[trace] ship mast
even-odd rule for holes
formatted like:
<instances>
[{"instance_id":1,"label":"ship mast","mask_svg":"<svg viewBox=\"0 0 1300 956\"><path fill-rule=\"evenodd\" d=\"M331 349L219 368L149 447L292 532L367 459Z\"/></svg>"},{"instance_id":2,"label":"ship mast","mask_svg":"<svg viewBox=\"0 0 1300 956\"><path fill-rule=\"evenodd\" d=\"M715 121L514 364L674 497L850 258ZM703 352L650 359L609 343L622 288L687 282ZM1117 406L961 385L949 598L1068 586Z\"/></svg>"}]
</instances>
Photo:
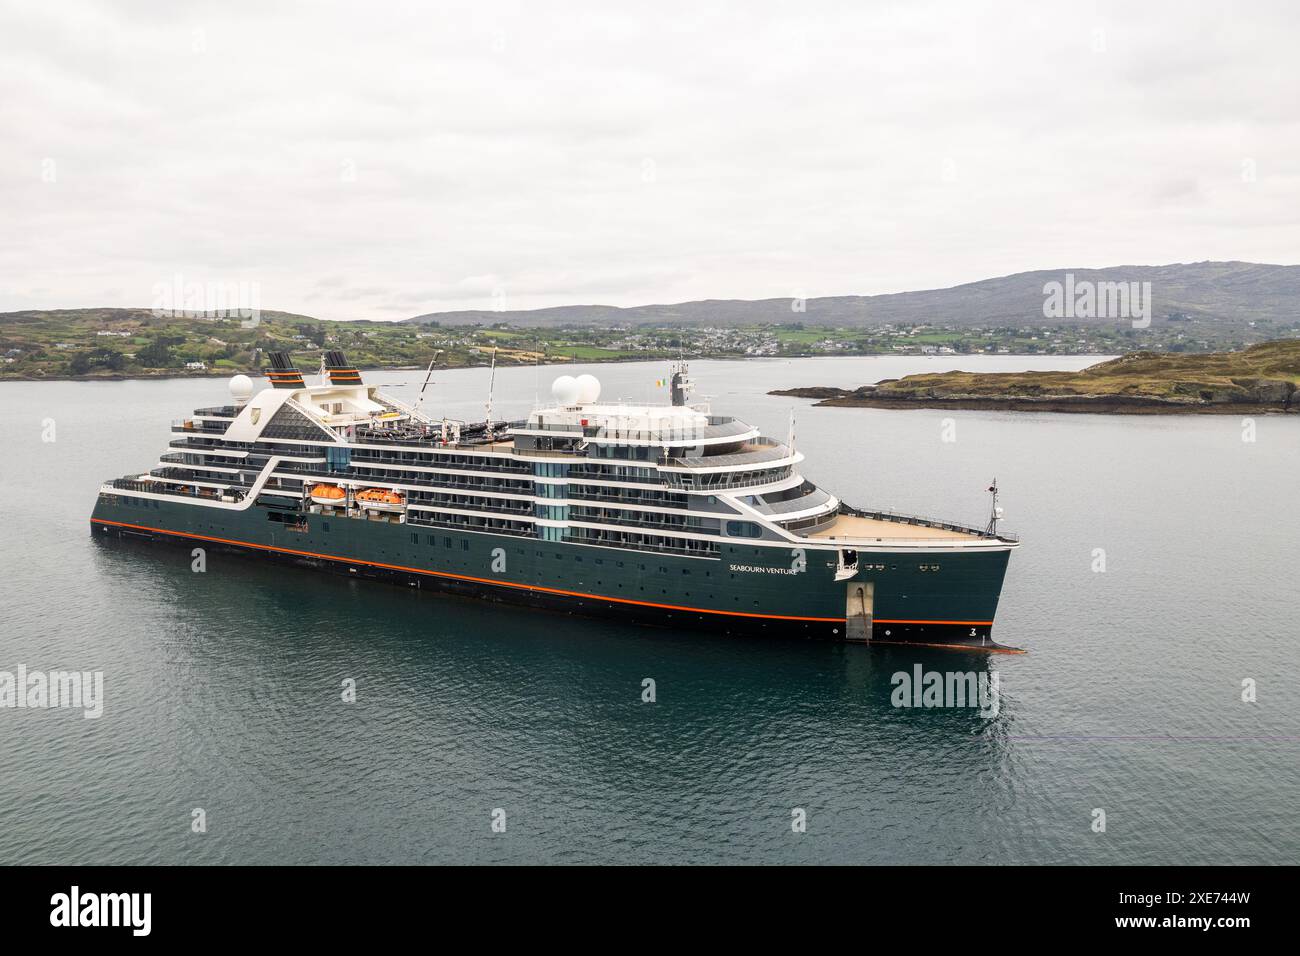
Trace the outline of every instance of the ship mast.
<instances>
[{"instance_id":1,"label":"ship mast","mask_svg":"<svg viewBox=\"0 0 1300 956\"><path fill-rule=\"evenodd\" d=\"M1003 517L1003 509L997 505L999 492L997 484L995 477L988 490L991 495L991 510L988 524L985 530L985 536L996 537L997 533L997 522Z\"/></svg>"},{"instance_id":2,"label":"ship mast","mask_svg":"<svg viewBox=\"0 0 1300 956\"><path fill-rule=\"evenodd\" d=\"M688 377L688 367L684 360L679 359L672 367L670 385L671 404L678 407L686 405L689 393L693 386Z\"/></svg>"}]
</instances>

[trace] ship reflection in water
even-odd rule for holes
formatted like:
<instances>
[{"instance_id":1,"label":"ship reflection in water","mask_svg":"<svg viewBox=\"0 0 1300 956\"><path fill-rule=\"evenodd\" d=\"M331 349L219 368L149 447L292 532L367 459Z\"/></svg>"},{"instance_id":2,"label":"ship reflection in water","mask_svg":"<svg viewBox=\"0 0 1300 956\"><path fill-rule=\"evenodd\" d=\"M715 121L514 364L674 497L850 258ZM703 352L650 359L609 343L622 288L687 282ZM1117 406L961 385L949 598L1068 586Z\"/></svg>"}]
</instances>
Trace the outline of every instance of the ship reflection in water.
<instances>
[{"instance_id":1,"label":"ship reflection in water","mask_svg":"<svg viewBox=\"0 0 1300 956\"><path fill-rule=\"evenodd\" d=\"M341 844L311 848L312 859L613 859L632 843L639 859L682 859L681 828L694 823L720 835L695 849L698 860L755 859L791 835L791 813L801 808L809 821L806 844L780 851L811 859L851 852L854 858L904 861L907 844L875 845L863 822L895 801L908 775L933 775L936 788L962 787L976 816L1006 801L1001 775L1015 704L997 690L993 716L974 699L957 706L899 704L900 676L958 675L977 687L999 687L998 671L1012 659L976 651L864 646L634 627L288 568L269 576L263 563L240 555L209 553L204 573L193 573L191 548L97 538L101 572L153 591L171 620L151 630L163 680L173 681L183 735L212 743L200 754L182 754L183 773L194 788L253 826L223 843L234 859L264 859L257 819L283 819L288 801L307 815L318 801L352 806L351 836ZM488 841L487 813L503 807L516 840L508 848ZM932 830L924 807L915 807L918 828ZM269 785L278 793L275 811L264 803ZM661 826L674 836L659 845L653 835Z\"/></svg>"}]
</instances>

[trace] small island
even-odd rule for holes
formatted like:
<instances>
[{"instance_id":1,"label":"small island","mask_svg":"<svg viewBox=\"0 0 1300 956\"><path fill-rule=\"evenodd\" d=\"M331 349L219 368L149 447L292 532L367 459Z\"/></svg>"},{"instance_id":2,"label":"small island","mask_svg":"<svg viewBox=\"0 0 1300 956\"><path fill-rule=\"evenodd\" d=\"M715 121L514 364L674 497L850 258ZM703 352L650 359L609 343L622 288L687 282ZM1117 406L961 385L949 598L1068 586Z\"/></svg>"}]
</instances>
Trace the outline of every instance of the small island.
<instances>
[{"instance_id":1,"label":"small island","mask_svg":"<svg viewBox=\"0 0 1300 956\"><path fill-rule=\"evenodd\" d=\"M819 399L817 405L886 408L935 408L1107 413L1242 413L1277 412L1300 413L1300 338L1261 343L1240 351L1197 354L1157 354L1140 350L1075 372L976 373L960 371L919 374L849 389L814 387L774 390L768 394Z\"/></svg>"}]
</instances>

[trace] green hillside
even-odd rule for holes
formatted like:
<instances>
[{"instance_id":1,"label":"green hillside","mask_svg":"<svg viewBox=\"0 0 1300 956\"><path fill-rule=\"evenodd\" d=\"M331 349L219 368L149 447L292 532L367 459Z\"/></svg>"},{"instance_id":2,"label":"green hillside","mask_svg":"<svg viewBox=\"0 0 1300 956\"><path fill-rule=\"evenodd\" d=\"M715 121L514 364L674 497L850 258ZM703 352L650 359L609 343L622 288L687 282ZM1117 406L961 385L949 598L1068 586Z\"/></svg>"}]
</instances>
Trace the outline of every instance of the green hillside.
<instances>
[{"instance_id":1,"label":"green hillside","mask_svg":"<svg viewBox=\"0 0 1300 956\"><path fill-rule=\"evenodd\" d=\"M792 389L774 393L821 399L821 405L887 407L945 406L1063 411L1215 411L1253 405L1291 411L1299 410L1296 396L1300 381L1300 338L1258 344L1240 351L1199 354L1162 354L1135 352L1073 372L974 373L961 371L912 375L850 390L820 387Z\"/></svg>"}]
</instances>

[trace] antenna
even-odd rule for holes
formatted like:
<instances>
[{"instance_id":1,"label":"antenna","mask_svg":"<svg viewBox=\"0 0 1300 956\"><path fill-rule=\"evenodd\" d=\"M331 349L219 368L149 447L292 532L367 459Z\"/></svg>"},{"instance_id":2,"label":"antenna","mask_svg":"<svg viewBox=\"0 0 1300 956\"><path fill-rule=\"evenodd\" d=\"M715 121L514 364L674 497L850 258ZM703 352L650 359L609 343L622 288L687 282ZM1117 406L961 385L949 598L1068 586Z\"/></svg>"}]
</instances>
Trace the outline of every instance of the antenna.
<instances>
[{"instance_id":1,"label":"antenna","mask_svg":"<svg viewBox=\"0 0 1300 956\"><path fill-rule=\"evenodd\" d=\"M793 453L795 448L795 410L791 406L789 416L788 438L787 445L790 452Z\"/></svg>"},{"instance_id":2,"label":"antenna","mask_svg":"<svg viewBox=\"0 0 1300 956\"><path fill-rule=\"evenodd\" d=\"M1003 517L1003 509L997 505L999 492L995 477L988 490L991 495L991 508L989 522L985 530L985 536L997 537L997 522Z\"/></svg>"},{"instance_id":3,"label":"antenna","mask_svg":"<svg viewBox=\"0 0 1300 956\"><path fill-rule=\"evenodd\" d=\"M319 385L325 385L330 384L328 377L325 352L322 350L319 371Z\"/></svg>"},{"instance_id":4,"label":"antenna","mask_svg":"<svg viewBox=\"0 0 1300 956\"><path fill-rule=\"evenodd\" d=\"M492 354L488 396L486 406L486 423L490 426L492 419L492 414L493 396L497 347L494 346Z\"/></svg>"}]
</instances>

